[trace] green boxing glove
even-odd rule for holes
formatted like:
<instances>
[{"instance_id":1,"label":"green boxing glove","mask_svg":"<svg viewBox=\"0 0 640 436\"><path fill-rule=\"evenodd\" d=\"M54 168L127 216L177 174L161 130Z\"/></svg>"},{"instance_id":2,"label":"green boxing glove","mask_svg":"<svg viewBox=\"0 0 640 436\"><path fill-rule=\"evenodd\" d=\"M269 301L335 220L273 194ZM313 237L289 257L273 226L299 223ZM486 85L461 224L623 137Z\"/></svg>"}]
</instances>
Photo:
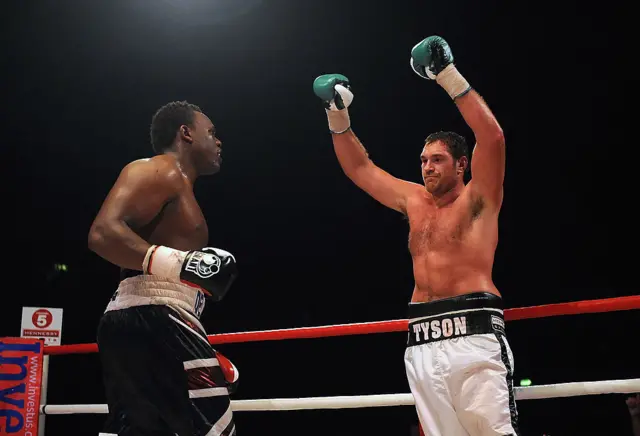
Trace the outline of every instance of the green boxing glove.
<instances>
[{"instance_id":1,"label":"green boxing glove","mask_svg":"<svg viewBox=\"0 0 640 436\"><path fill-rule=\"evenodd\" d=\"M328 120L329 128L330 132L336 134L345 133L350 127L350 120L347 108L348 108L352 101L354 96L350 88L350 83L348 78L340 74L325 74L316 78L313 84L313 92L323 101Z\"/></svg>"},{"instance_id":2,"label":"green boxing glove","mask_svg":"<svg viewBox=\"0 0 640 436\"><path fill-rule=\"evenodd\" d=\"M438 36L431 36L426 38L414 46L411 51L410 65L414 72L424 79L430 80L434 80L441 85L453 100L467 93L472 89L470 85L458 71L454 65L454 58L448 43L442 38Z\"/></svg>"}]
</instances>

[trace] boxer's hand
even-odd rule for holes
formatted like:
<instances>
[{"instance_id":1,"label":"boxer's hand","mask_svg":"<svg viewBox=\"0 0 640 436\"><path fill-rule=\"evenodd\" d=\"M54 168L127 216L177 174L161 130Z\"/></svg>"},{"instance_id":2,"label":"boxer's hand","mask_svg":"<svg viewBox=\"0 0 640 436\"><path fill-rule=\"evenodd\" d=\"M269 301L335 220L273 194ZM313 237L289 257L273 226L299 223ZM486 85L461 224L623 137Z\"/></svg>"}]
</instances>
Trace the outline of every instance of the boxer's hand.
<instances>
[{"instance_id":1,"label":"boxer's hand","mask_svg":"<svg viewBox=\"0 0 640 436\"><path fill-rule=\"evenodd\" d=\"M626 403L628 407L630 415L633 416L640 416L640 392L633 397L631 397L627 398Z\"/></svg>"},{"instance_id":2,"label":"boxer's hand","mask_svg":"<svg viewBox=\"0 0 640 436\"><path fill-rule=\"evenodd\" d=\"M235 258L231 253L221 249L209 247L204 248L200 251L191 251L187 252L173 249L168 247L152 245L149 249L143 265L143 273L151 274L179 280L187 285L200 288L217 302L224 297L237 276L237 268Z\"/></svg>"},{"instance_id":3,"label":"boxer's hand","mask_svg":"<svg viewBox=\"0 0 640 436\"><path fill-rule=\"evenodd\" d=\"M471 88L466 80L463 78L454 65L454 58L448 43L442 37L436 36L430 36L421 41L414 46L411 51L410 65L413 71L421 77L428 80L434 80L445 89L452 99L459 97L467 93Z\"/></svg>"},{"instance_id":4,"label":"boxer's hand","mask_svg":"<svg viewBox=\"0 0 640 436\"><path fill-rule=\"evenodd\" d=\"M216 355L220 367L227 383L227 387L230 394L234 393L237 389L238 384L239 380L239 373L237 369L233 363L223 355L216 351Z\"/></svg>"},{"instance_id":5,"label":"boxer's hand","mask_svg":"<svg viewBox=\"0 0 640 436\"><path fill-rule=\"evenodd\" d=\"M423 78L429 80L435 80L437 75L443 71L448 66L453 64L454 58L448 43L442 38L438 36L430 36L415 45L411 51L411 55L410 64L414 72Z\"/></svg>"},{"instance_id":6,"label":"boxer's hand","mask_svg":"<svg viewBox=\"0 0 640 436\"><path fill-rule=\"evenodd\" d=\"M342 133L350 128L350 120L347 108L350 106L354 96L351 90L349 79L341 74L326 74L318 77L314 80L313 87L314 92L323 102L328 117L329 129L332 133Z\"/></svg>"},{"instance_id":7,"label":"boxer's hand","mask_svg":"<svg viewBox=\"0 0 640 436\"><path fill-rule=\"evenodd\" d=\"M313 92L323 101L325 109L334 111L346 109L351 103L353 99L353 94L350 88L350 83L348 78L340 74L326 74L316 78L313 84Z\"/></svg>"}]
</instances>

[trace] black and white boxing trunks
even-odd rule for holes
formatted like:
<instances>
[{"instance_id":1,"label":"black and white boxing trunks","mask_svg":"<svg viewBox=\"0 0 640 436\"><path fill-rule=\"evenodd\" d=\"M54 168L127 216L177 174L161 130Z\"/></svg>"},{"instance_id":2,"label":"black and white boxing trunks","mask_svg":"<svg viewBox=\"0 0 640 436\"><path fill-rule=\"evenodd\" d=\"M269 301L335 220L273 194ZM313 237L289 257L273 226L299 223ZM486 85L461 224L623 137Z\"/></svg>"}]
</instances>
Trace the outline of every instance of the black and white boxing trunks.
<instances>
[{"instance_id":1,"label":"black and white boxing trunks","mask_svg":"<svg viewBox=\"0 0 640 436\"><path fill-rule=\"evenodd\" d=\"M197 288L149 275L138 275L123 279L99 322L97 338L102 366L109 414L101 435L131 436L129 435L231 436L236 434L226 380L218 362L216 351L212 348L198 319L204 307L204 296Z\"/></svg>"},{"instance_id":2,"label":"black and white boxing trunks","mask_svg":"<svg viewBox=\"0 0 640 436\"><path fill-rule=\"evenodd\" d=\"M424 434L431 436L498 436L517 435L517 412L515 403L512 378L514 366L513 356L506 337L501 298L491 293L479 292L423 303L410 303L409 308L409 320L408 341L404 358L407 377Z\"/></svg>"}]
</instances>

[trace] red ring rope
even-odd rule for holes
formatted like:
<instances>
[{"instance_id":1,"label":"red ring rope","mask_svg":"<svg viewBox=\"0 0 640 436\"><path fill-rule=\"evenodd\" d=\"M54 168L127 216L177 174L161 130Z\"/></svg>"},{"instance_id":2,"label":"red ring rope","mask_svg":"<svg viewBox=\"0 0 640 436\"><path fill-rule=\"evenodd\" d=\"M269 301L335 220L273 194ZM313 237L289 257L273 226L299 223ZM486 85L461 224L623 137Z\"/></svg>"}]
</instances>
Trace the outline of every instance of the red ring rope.
<instances>
[{"instance_id":1,"label":"red ring rope","mask_svg":"<svg viewBox=\"0 0 640 436\"><path fill-rule=\"evenodd\" d=\"M263 331L227 333L208 336L210 344L216 344L289 339L314 338L376 333L399 332L406 332L408 327L408 319L398 320L348 324ZM565 315L608 312L625 310L640 309L640 295L624 297L553 304L510 309L504 311L505 320L509 321ZM98 351L97 343L77 344L44 347L44 353L49 355L94 353Z\"/></svg>"}]
</instances>

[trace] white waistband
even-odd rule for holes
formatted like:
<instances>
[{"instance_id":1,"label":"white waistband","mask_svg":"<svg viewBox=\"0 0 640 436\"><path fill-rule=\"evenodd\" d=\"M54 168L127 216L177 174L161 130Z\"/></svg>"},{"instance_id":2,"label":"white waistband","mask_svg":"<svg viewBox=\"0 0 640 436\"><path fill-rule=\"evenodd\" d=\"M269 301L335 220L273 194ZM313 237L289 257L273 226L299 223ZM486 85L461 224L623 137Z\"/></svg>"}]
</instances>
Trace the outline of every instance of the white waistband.
<instances>
[{"instance_id":1,"label":"white waistband","mask_svg":"<svg viewBox=\"0 0 640 436\"><path fill-rule=\"evenodd\" d=\"M179 281L151 275L143 274L121 280L115 295L106 307L105 312L143 305L165 305L177 311L204 331L198 320L204 308L205 297L202 291L197 288L185 285Z\"/></svg>"}]
</instances>

